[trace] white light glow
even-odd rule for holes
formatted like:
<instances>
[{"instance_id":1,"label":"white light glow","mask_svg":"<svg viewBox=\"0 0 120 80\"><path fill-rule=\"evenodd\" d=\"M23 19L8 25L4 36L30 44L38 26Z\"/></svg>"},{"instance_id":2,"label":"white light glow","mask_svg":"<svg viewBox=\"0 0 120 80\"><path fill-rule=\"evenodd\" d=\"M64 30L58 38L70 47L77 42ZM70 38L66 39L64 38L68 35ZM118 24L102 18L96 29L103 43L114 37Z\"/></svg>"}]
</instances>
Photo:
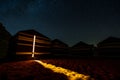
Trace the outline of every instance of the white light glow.
<instances>
[{"instance_id":1,"label":"white light glow","mask_svg":"<svg viewBox=\"0 0 120 80\"><path fill-rule=\"evenodd\" d=\"M35 44L36 36L34 34L33 41L33 46L32 53L32 57L34 57L35 51Z\"/></svg>"}]
</instances>

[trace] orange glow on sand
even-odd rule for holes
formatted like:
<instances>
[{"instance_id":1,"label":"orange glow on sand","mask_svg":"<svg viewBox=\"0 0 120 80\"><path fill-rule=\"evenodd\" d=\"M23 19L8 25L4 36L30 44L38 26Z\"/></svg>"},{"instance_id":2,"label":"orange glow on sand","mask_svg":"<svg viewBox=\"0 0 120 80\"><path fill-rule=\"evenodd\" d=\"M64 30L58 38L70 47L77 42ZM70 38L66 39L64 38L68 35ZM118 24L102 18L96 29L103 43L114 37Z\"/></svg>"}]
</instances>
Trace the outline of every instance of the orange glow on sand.
<instances>
[{"instance_id":1,"label":"orange glow on sand","mask_svg":"<svg viewBox=\"0 0 120 80\"><path fill-rule=\"evenodd\" d=\"M35 42L36 36L34 34L33 42L33 46L32 53L32 57L34 57L35 49Z\"/></svg>"},{"instance_id":2,"label":"orange glow on sand","mask_svg":"<svg viewBox=\"0 0 120 80\"><path fill-rule=\"evenodd\" d=\"M95 79L90 79L90 76L82 74L76 73L78 72L71 71L71 70L60 67L56 67L55 65L45 63L39 60L34 60L37 62L42 65L46 68L53 70L52 71L57 73L61 73L67 76L69 80L93 80Z\"/></svg>"}]
</instances>

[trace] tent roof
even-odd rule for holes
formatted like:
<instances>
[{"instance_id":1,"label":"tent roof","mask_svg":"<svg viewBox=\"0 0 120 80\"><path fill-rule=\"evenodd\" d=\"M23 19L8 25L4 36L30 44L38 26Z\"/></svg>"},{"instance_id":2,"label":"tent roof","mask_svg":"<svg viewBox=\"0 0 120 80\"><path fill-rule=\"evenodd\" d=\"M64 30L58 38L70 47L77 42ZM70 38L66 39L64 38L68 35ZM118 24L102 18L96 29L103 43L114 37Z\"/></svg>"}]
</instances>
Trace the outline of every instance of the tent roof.
<instances>
[{"instance_id":1,"label":"tent roof","mask_svg":"<svg viewBox=\"0 0 120 80\"><path fill-rule=\"evenodd\" d=\"M20 31L17 33L22 33L20 32L31 34L36 35L47 38L49 39L49 38L42 34L33 29L31 29L27 30Z\"/></svg>"},{"instance_id":2,"label":"tent roof","mask_svg":"<svg viewBox=\"0 0 120 80\"><path fill-rule=\"evenodd\" d=\"M52 44L53 44L57 43L62 44L68 47L69 46L65 43L58 39L54 39L53 41L52 39Z\"/></svg>"},{"instance_id":3,"label":"tent roof","mask_svg":"<svg viewBox=\"0 0 120 80\"><path fill-rule=\"evenodd\" d=\"M81 41L79 42L73 46L71 47L75 47L86 46L93 46L91 45L90 45L84 42Z\"/></svg>"},{"instance_id":4,"label":"tent roof","mask_svg":"<svg viewBox=\"0 0 120 80\"><path fill-rule=\"evenodd\" d=\"M111 36L98 43L99 44L110 43L115 42L117 42L115 43L120 42L120 38L112 37Z\"/></svg>"}]
</instances>

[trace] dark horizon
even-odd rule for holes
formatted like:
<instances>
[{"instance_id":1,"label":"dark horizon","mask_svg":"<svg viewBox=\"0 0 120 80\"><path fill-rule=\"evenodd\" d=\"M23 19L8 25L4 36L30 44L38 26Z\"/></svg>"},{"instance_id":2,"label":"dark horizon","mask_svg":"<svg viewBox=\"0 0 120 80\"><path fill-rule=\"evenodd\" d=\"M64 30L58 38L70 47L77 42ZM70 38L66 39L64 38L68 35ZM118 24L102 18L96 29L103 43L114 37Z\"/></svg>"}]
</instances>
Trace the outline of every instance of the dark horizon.
<instances>
[{"instance_id":1,"label":"dark horizon","mask_svg":"<svg viewBox=\"0 0 120 80\"><path fill-rule=\"evenodd\" d=\"M66 43L68 42L65 42L61 39L55 38L53 39L48 36L47 36L35 29L29 29L21 30L15 33L16 34L11 34L6 28L3 23L0 22L1 25L3 25L3 28L10 34L8 35L14 36L19 32L21 31L34 30L38 32L44 36L45 36L51 39L52 40L58 39L59 40L66 44L70 47L71 47L79 43L79 42L83 42L89 45L92 45L96 47L98 46L96 45L108 38L120 38L118 37L112 36L108 36L103 39L99 40L100 41L94 44L92 43L88 43L84 41L80 40L77 42L72 44L72 45ZM2 27L1 28L2 30Z\"/></svg>"}]
</instances>

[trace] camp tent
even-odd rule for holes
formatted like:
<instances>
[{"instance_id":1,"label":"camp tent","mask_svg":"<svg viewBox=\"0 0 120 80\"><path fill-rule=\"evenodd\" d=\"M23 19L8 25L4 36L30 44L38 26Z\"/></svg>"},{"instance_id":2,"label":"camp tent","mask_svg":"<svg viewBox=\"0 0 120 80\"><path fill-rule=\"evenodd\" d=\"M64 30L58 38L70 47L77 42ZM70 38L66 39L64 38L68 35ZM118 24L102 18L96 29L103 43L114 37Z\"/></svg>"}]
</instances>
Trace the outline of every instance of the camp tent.
<instances>
[{"instance_id":1,"label":"camp tent","mask_svg":"<svg viewBox=\"0 0 120 80\"><path fill-rule=\"evenodd\" d=\"M33 54L33 46L34 48L34 54L36 55L45 54L49 54L50 44L51 46L51 40L47 37L40 33L32 29L30 30L26 30L17 32L15 36L13 37L12 42L12 47L15 47L12 49L14 51L15 55L29 55ZM14 43L14 46L13 45Z\"/></svg>"},{"instance_id":2,"label":"camp tent","mask_svg":"<svg viewBox=\"0 0 120 80\"><path fill-rule=\"evenodd\" d=\"M111 57L109 56L114 57L118 57L119 56L120 58L120 38L114 37L109 37L105 39L97 44L97 48L98 56L108 56Z\"/></svg>"},{"instance_id":3,"label":"camp tent","mask_svg":"<svg viewBox=\"0 0 120 80\"><path fill-rule=\"evenodd\" d=\"M54 54L67 54L68 50L68 45L60 40L59 39L56 39L52 40L51 48L51 52Z\"/></svg>"},{"instance_id":4,"label":"camp tent","mask_svg":"<svg viewBox=\"0 0 120 80\"><path fill-rule=\"evenodd\" d=\"M83 56L93 56L93 54L94 46L92 45L90 45L84 42L81 41L79 42L70 48L70 52L72 55Z\"/></svg>"}]
</instances>

